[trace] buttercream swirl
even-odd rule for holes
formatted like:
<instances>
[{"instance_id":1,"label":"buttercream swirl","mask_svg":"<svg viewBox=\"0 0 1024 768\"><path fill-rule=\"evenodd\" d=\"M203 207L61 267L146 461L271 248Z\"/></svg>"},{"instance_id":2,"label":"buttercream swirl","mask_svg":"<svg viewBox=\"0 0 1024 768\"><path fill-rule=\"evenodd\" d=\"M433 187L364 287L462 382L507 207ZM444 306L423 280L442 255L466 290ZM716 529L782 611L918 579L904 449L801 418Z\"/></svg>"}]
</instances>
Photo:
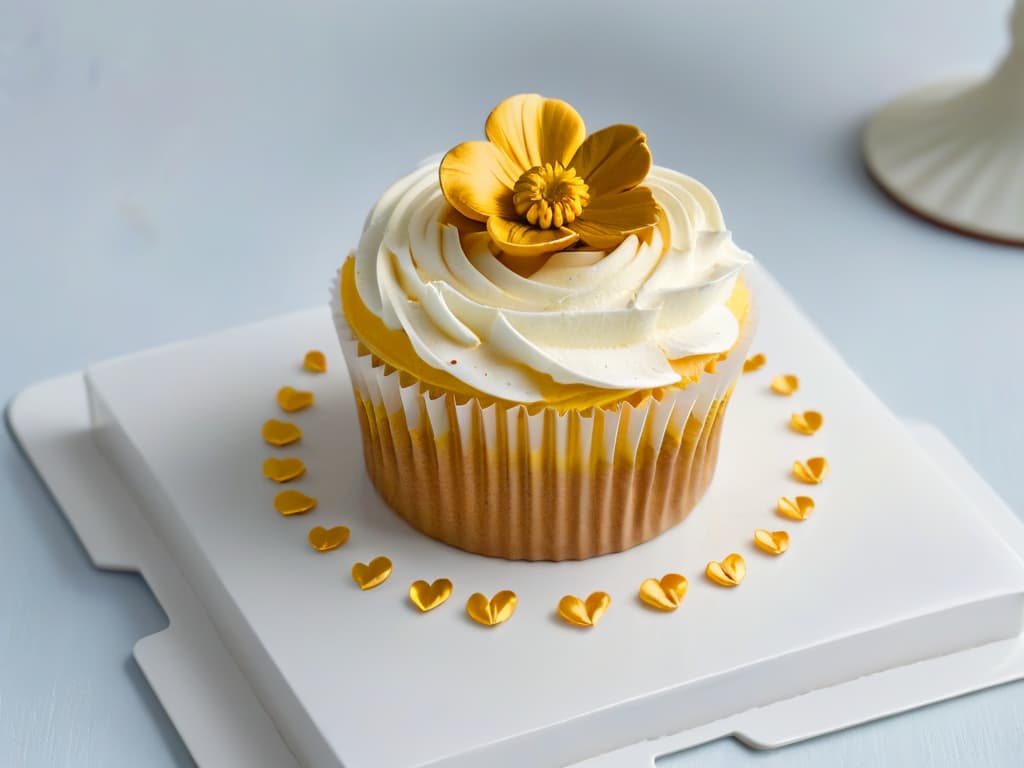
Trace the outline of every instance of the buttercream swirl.
<instances>
[{"instance_id":1,"label":"buttercream swirl","mask_svg":"<svg viewBox=\"0 0 1024 768\"><path fill-rule=\"evenodd\" d=\"M369 215L356 253L355 280L360 299L391 330L404 332L423 363L452 375L475 390L505 400L529 403L541 400L544 380L615 390L641 390L675 384L682 379L669 362L690 356L726 352L738 340L739 322L726 306L741 270L752 258L733 244L715 197L700 183L680 173L654 166L645 180L661 210L663 221L646 243L633 234L611 251L568 250L552 254L538 270L526 277L507 267L491 250L485 237L460 237L439 186L437 163L425 165L388 188Z\"/></svg>"}]
</instances>

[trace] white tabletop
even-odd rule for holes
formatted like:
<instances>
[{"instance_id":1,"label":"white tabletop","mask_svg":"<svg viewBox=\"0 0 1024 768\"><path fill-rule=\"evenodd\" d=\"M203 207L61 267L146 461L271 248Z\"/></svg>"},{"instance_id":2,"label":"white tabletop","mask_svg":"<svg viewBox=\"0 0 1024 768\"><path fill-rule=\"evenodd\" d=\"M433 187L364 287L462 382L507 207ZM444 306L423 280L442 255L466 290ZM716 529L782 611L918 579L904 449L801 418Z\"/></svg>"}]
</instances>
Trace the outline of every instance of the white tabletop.
<instances>
[{"instance_id":1,"label":"white tabletop","mask_svg":"<svg viewBox=\"0 0 1024 768\"><path fill-rule=\"evenodd\" d=\"M1024 373L1024 251L967 240L932 228L888 204L863 174L858 132L870 110L906 89L942 76L985 71L1005 45L1007 1L913 0L841 4L801 1L631 3L634 10L595 11L596 2L422 3L375 2L357 10L324 0L273 5L243 0L202 1L13 2L0 4L0 322L5 355L0 368L0 399L37 380L92 361L324 301L330 274L357 236L365 211L386 184L425 156L480 134L485 112L505 95L531 89L570 100L594 128L618 121L635 121L647 131L657 161L705 180L718 197L737 240L768 266L882 398L898 413L930 420L944 430L1014 509L1024 510L1024 391L1016 382ZM163 627L166 621L139 578L95 570L27 464L6 435L0 449L0 766L188 766L189 757L129 655L134 641ZM759 764L812 765L1017 765L1024 742L1024 684L1018 683L776 752L757 755L727 740L662 761L666 766Z\"/></svg>"}]
</instances>

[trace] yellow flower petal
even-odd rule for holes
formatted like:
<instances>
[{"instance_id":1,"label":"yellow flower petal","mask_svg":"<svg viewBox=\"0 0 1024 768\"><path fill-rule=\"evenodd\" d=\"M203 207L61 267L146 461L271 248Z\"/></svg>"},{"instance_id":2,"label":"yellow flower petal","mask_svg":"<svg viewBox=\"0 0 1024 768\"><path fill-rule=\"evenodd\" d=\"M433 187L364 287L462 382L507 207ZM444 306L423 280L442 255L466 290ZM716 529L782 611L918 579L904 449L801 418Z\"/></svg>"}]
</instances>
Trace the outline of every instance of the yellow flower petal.
<instances>
[{"instance_id":1,"label":"yellow flower petal","mask_svg":"<svg viewBox=\"0 0 1024 768\"><path fill-rule=\"evenodd\" d=\"M522 94L505 99L489 115L485 128L487 137L520 167L517 177L529 169L542 164L560 162L565 165L581 145L586 134L584 122L578 113L566 102L555 99L548 99L536 94Z\"/></svg>"},{"instance_id":2,"label":"yellow flower petal","mask_svg":"<svg viewBox=\"0 0 1024 768\"><path fill-rule=\"evenodd\" d=\"M599 197L584 209L583 216L569 226L590 246L599 249L615 248L628 234L642 234L656 225L658 221L658 208L650 189L646 187L637 187L628 191Z\"/></svg>"},{"instance_id":3,"label":"yellow flower petal","mask_svg":"<svg viewBox=\"0 0 1024 768\"><path fill-rule=\"evenodd\" d=\"M644 134L635 126L619 124L608 127L588 136L568 163L583 179L588 186L592 201L597 197L626 190L638 185L646 178L652 163L651 153Z\"/></svg>"},{"instance_id":4,"label":"yellow flower petal","mask_svg":"<svg viewBox=\"0 0 1024 768\"><path fill-rule=\"evenodd\" d=\"M543 230L495 216L488 219L487 226L491 238L501 251L512 256L525 257L563 250L574 244L580 237L574 232L565 228L555 228Z\"/></svg>"},{"instance_id":5,"label":"yellow flower petal","mask_svg":"<svg viewBox=\"0 0 1024 768\"><path fill-rule=\"evenodd\" d=\"M483 141L472 141L460 144L448 152L440 164L439 177L442 191L449 204L465 217L482 222L492 216L515 217L516 213L512 201L512 188L519 175L510 160L493 144Z\"/></svg>"}]
</instances>

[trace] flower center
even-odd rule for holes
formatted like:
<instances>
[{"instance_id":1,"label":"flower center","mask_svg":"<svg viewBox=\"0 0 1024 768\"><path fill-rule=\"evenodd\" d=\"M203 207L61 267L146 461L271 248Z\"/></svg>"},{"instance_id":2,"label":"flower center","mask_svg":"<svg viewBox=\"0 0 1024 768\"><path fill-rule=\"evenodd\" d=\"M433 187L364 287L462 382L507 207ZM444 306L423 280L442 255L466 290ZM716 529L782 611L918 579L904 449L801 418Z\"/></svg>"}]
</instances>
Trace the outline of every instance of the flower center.
<instances>
[{"instance_id":1,"label":"flower center","mask_svg":"<svg viewBox=\"0 0 1024 768\"><path fill-rule=\"evenodd\" d=\"M533 167L525 172L516 182L513 189L513 203L518 214L525 217L530 224L543 229L556 228L573 222L589 202L589 188L572 168L565 168L558 162Z\"/></svg>"}]
</instances>

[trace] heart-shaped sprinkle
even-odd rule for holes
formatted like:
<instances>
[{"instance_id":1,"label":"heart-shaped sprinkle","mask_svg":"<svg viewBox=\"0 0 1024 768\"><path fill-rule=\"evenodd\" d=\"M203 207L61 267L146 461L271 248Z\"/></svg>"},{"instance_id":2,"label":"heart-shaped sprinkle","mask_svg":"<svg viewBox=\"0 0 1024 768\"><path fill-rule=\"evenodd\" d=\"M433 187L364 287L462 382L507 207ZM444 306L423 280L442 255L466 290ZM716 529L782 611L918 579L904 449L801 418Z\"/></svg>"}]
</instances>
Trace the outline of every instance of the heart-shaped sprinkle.
<instances>
[{"instance_id":1,"label":"heart-shaped sprinkle","mask_svg":"<svg viewBox=\"0 0 1024 768\"><path fill-rule=\"evenodd\" d=\"M743 557L737 553L732 553L720 561L712 561L707 564L705 573L708 579L721 586L728 587L735 587L742 582L746 574L746 566Z\"/></svg>"},{"instance_id":2,"label":"heart-shaped sprinkle","mask_svg":"<svg viewBox=\"0 0 1024 768\"><path fill-rule=\"evenodd\" d=\"M279 421L275 419L270 419L263 425L262 432L263 439L268 443L275 446L286 446L300 439L302 434L298 426L292 423Z\"/></svg>"},{"instance_id":3,"label":"heart-shaped sprinkle","mask_svg":"<svg viewBox=\"0 0 1024 768\"><path fill-rule=\"evenodd\" d=\"M819 484L826 478L829 472L829 466L827 460L822 457L814 457L806 460L806 462L795 461L793 465L793 475L801 482L808 484Z\"/></svg>"},{"instance_id":4,"label":"heart-shaped sprinkle","mask_svg":"<svg viewBox=\"0 0 1024 768\"><path fill-rule=\"evenodd\" d=\"M779 497L777 504L777 510L780 515L793 520L802 521L808 518L813 512L815 508L815 502L811 497L805 496L798 496L793 499L786 497Z\"/></svg>"},{"instance_id":5,"label":"heart-shaped sprinkle","mask_svg":"<svg viewBox=\"0 0 1024 768\"><path fill-rule=\"evenodd\" d=\"M289 386L285 386L280 389L277 394L277 403L283 410L290 413L300 411L313 405L314 401L314 394L309 391L297 390Z\"/></svg>"},{"instance_id":6,"label":"heart-shaped sprinkle","mask_svg":"<svg viewBox=\"0 0 1024 768\"><path fill-rule=\"evenodd\" d=\"M409 588L409 599L420 611L425 613L439 606L448 600L453 590L452 582L444 577L436 580L431 584L423 580L418 580L412 583Z\"/></svg>"},{"instance_id":7,"label":"heart-shaped sprinkle","mask_svg":"<svg viewBox=\"0 0 1024 768\"><path fill-rule=\"evenodd\" d=\"M318 350L310 350L305 355L303 363L303 367L308 371L315 373L325 373L327 370L327 365L326 358L323 352Z\"/></svg>"},{"instance_id":8,"label":"heart-shaped sprinkle","mask_svg":"<svg viewBox=\"0 0 1024 768\"><path fill-rule=\"evenodd\" d=\"M785 396L791 395L796 392L799 386L799 381L797 376L790 374L777 376L773 379L770 385L771 390L777 394Z\"/></svg>"},{"instance_id":9,"label":"heart-shaped sprinkle","mask_svg":"<svg viewBox=\"0 0 1024 768\"><path fill-rule=\"evenodd\" d=\"M316 507L317 501L315 498L308 496L297 490L286 490L277 494L274 500L275 509L281 514L285 516L291 516L308 512Z\"/></svg>"},{"instance_id":10,"label":"heart-shaped sprinkle","mask_svg":"<svg viewBox=\"0 0 1024 768\"><path fill-rule=\"evenodd\" d=\"M569 624L580 627L591 627L597 624L611 605L611 597L606 592L593 592L585 601L573 595L565 595L558 604L558 613Z\"/></svg>"},{"instance_id":11,"label":"heart-shaped sprinkle","mask_svg":"<svg viewBox=\"0 0 1024 768\"><path fill-rule=\"evenodd\" d=\"M765 354L759 353L752 356L745 361L743 365L743 372L748 373L753 372L758 370L766 364L767 360Z\"/></svg>"},{"instance_id":12,"label":"heart-shaped sprinkle","mask_svg":"<svg viewBox=\"0 0 1024 768\"><path fill-rule=\"evenodd\" d=\"M789 534L785 531L777 531L771 532L764 529L757 529L754 533L754 543L762 550L773 555L779 555L785 552L789 547Z\"/></svg>"},{"instance_id":13,"label":"heart-shaped sprinkle","mask_svg":"<svg viewBox=\"0 0 1024 768\"><path fill-rule=\"evenodd\" d=\"M518 599L515 593L509 590L497 592L490 600L482 593L475 593L467 600L466 611L470 618L485 626L494 626L508 620L515 611Z\"/></svg>"},{"instance_id":14,"label":"heart-shaped sprinkle","mask_svg":"<svg viewBox=\"0 0 1024 768\"><path fill-rule=\"evenodd\" d=\"M806 411L802 413L792 413L790 421L790 425L793 430L804 435L813 435L819 430L823 423L823 418L822 414L816 411Z\"/></svg>"},{"instance_id":15,"label":"heart-shaped sprinkle","mask_svg":"<svg viewBox=\"0 0 1024 768\"><path fill-rule=\"evenodd\" d=\"M688 581L685 576L675 573L665 574L661 579L648 578L640 585L639 597L647 605L658 610L669 612L678 608L686 594L688 587Z\"/></svg>"},{"instance_id":16,"label":"heart-shaped sprinkle","mask_svg":"<svg viewBox=\"0 0 1024 768\"><path fill-rule=\"evenodd\" d=\"M391 574L393 566L391 560L384 556L379 556L367 564L359 562L353 565L351 573L353 579L359 586L361 590L365 591L378 586L387 580Z\"/></svg>"},{"instance_id":17,"label":"heart-shaped sprinkle","mask_svg":"<svg viewBox=\"0 0 1024 768\"><path fill-rule=\"evenodd\" d=\"M339 548L347 542L350 536L350 531L348 527L342 526L338 526L328 529L318 526L311 529L308 534L308 540L311 547L317 551L324 552Z\"/></svg>"},{"instance_id":18,"label":"heart-shaped sprinkle","mask_svg":"<svg viewBox=\"0 0 1024 768\"><path fill-rule=\"evenodd\" d=\"M306 469L304 464L299 458L287 458L281 459L273 458L269 458L263 463L262 470L265 477L278 483L284 483L299 477L305 473Z\"/></svg>"}]
</instances>

